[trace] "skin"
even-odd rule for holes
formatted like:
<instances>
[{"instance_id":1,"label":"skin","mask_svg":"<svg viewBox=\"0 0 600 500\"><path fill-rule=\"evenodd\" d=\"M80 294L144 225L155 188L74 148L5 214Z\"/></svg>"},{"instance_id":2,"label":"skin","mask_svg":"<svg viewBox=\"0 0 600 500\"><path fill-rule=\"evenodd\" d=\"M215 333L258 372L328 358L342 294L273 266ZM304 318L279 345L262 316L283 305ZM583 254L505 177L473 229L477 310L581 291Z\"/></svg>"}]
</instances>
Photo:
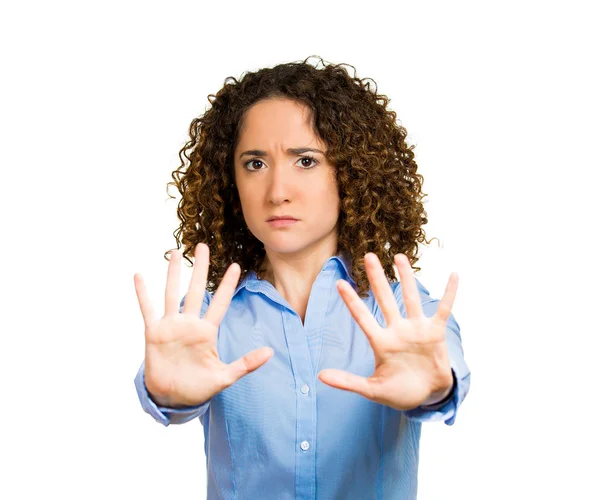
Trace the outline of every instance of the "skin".
<instances>
[{"instance_id":1,"label":"skin","mask_svg":"<svg viewBox=\"0 0 600 500\"><path fill-rule=\"evenodd\" d=\"M340 200L333 167L325 159L326 145L315 133L310 124L310 110L304 105L288 99L275 98L261 101L252 106L245 117L238 144L234 152L235 164L235 180L245 221L252 234L265 245L266 278L299 315L303 323L312 286L322 267L329 258L337 253L337 229ZM277 228L265 221L273 215L290 215L300 220L292 226ZM304 148L316 148L323 152L289 153L287 148ZM263 150L265 155L240 155L249 150ZM311 155L316 161L307 159L305 155Z\"/></svg>"}]
</instances>

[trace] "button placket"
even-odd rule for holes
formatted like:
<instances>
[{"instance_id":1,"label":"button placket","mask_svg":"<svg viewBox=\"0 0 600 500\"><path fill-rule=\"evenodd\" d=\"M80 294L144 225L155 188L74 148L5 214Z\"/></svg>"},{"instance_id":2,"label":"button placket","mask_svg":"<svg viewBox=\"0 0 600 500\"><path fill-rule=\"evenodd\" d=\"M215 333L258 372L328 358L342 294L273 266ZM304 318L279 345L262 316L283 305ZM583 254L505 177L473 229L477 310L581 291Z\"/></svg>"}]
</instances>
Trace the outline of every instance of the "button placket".
<instances>
[{"instance_id":1,"label":"button placket","mask_svg":"<svg viewBox=\"0 0 600 500\"><path fill-rule=\"evenodd\" d=\"M294 391L297 400L296 411L296 423L295 436L297 440L294 444L296 450L296 498L313 498L316 490L316 459L315 450L311 446L316 438L316 403L315 398L303 393L303 387L308 385L314 378L310 352L305 333L298 315L291 312L288 308L282 307L282 323L287 346L289 350L292 372L295 384ZM307 326L310 322L310 305L307 317Z\"/></svg>"}]
</instances>

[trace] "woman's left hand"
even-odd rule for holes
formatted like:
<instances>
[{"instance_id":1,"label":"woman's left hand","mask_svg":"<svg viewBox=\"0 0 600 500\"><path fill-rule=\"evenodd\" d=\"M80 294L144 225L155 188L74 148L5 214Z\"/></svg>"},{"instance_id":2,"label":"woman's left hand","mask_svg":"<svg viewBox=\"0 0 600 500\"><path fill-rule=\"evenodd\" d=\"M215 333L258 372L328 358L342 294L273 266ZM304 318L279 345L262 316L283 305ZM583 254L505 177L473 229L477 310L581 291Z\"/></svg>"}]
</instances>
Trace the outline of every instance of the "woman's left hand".
<instances>
[{"instance_id":1,"label":"woman's left hand","mask_svg":"<svg viewBox=\"0 0 600 500\"><path fill-rule=\"evenodd\" d=\"M319 379L330 386L357 393L373 401L400 410L409 410L421 405L433 404L445 398L452 388L453 380L446 339L446 326L456 294L458 283L458 274L451 273L444 295L438 304L437 312L431 318L424 315L417 286L408 258L403 254L396 254L394 260L399 272L407 318L402 317L396 300L378 257L373 253L366 253L365 258L366 271L376 299L382 311L387 328L382 328L368 308L349 283L344 280L337 280L338 290L352 315L366 335L373 350L375 359L375 371L368 379L339 369L324 369L319 372Z\"/></svg>"}]
</instances>

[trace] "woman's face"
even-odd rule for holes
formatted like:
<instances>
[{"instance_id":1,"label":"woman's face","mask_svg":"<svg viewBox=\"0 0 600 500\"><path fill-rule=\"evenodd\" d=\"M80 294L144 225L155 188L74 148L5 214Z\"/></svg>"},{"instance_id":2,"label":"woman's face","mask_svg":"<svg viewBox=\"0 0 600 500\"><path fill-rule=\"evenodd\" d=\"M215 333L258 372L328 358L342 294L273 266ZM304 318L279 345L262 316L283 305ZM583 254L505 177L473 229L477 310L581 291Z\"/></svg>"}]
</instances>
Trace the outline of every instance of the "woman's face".
<instances>
[{"instance_id":1,"label":"woman's face","mask_svg":"<svg viewBox=\"0 0 600 500\"><path fill-rule=\"evenodd\" d=\"M337 249L337 223L340 203L334 169L325 159L326 146L314 133L309 123L310 109L292 100L277 98L257 102L248 110L234 155L236 184L245 221L252 234L263 243L267 252L290 253L309 254L325 245ZM293 224L282 227L277 227L266 221L271 217L289 215L299 220ZM313 151L289 151L289 150L309 148ZM314 160L305 157L310 155Z\"/></svg>"}]
</instances>

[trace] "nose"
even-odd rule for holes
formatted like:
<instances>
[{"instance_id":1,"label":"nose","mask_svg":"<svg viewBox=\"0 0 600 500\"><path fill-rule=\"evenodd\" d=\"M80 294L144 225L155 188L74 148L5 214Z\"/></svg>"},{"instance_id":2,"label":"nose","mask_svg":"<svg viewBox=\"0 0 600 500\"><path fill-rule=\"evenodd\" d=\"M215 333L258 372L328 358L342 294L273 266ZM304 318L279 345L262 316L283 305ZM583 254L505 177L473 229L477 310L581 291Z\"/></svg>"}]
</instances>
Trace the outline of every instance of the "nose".
<instances>
[{"instance_id":1,"label":"nose","mask_svg":"<svg viewBox=\"0 0 600 500\"><path fill-rule=\"evenodd\" d=\"M267 182L268 182L267 194L271 203L277 205L290 200L294 184L293 174L293 170L289 165L285 163L285 159L277 162L276 163L269 173Z\"/></svg>"}]
</instances>

